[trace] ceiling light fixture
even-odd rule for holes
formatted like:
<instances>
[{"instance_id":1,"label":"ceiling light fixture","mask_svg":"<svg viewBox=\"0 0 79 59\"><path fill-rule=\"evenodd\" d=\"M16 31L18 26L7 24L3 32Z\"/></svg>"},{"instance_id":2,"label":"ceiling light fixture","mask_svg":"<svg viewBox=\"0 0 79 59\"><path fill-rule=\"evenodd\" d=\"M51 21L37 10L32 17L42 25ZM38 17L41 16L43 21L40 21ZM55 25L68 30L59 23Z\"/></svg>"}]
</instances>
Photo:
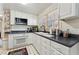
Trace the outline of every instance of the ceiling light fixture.
<instances>
[{"instance_id":1,"label":"ceiling light fixture","mask_svg":"<svg viewBox=\"0 0 79 59\"><path fill-rule=\"evenodd\" d=\"M24 2L20 4L25 5L29 3L24 3Z\"/></svg>"}]
</instances>

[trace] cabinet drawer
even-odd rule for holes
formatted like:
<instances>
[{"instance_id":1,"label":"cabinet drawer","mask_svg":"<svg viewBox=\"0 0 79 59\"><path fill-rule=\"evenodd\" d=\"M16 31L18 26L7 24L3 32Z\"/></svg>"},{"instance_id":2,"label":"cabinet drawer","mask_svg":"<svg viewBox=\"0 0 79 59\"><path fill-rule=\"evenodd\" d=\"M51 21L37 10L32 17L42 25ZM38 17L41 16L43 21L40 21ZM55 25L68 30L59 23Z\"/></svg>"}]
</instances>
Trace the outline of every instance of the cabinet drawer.
<instances>
[{"instance_id":1,"label":"cabinet drawer","mask_svg":"<svg viewBox=\"0 0 79 59\"><path fill-rule=\"evenodd\" d=\"M64 55L62 53L58 51L54 48L51 48L50 53L50 55Z\"/></svg>"},{"instance_id":2,"label":"cabinet drawer","mask_svg":"<svg viewBox=\"0 0 79 59\"><path fill-rule=\"evenodd\" d=\"M49 55L49 51L45 50L44 51L43 50L41 54L44 55Z\"/></svg>"},{"instance_id":3,"label":"cabinet drawer","mask_svg":"<svg viewBox=\"0 0 79 59\"><path fill-rule=\"evenodd\" d=\"M67 54L68 56L69 52L69 48L65 46L58 43L52 41L51 44L51 48L55 48L55 49L63 54Z\"/></svg>"},{"instance_id":4,"label":"cabinet drawer","mask_svg":"<svg viewBox=\"0 0 79 59\"><path fill-rule=\"evenodd\" d=\"M45 55L49 55L50 54L50 50L49 49L51 48L47 47L41 47L41 54Z\"/></svg>"}]
</instances>

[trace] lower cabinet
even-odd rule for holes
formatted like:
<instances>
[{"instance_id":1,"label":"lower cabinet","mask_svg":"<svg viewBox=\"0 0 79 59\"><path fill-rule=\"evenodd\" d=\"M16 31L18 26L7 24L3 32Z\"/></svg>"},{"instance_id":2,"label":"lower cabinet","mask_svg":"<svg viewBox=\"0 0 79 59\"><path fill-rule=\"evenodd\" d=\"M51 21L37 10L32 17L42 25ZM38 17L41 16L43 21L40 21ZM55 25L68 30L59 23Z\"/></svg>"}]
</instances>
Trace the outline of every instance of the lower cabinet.
<instances>
[{"instance_id":1,"label":"lower cabinet","mask_svg":"<svg viewBox=\"0 0 79 59\"><path fill-rule=\"evenodd\" d=\"M33 44L35 48L36 48L40 55L49 55L50 51L49 53L50 49L49 51L50 47L50 40L47 39L43 37L39 36L35 34L33 36L36 38L32 41L34 41Z\"/></svg>"},{"instance_id":2,"label":"lower cabinet","mask_svg":"<svg viewBox=\"0 0 79 59\"><path fill-rule=\"evenodd\" d=\"M50 55L50 46L44 46L42 47L41 48L41 55Z\"/></svg>"},{"instance_id":3,"label":"lower cabinet","mask_svg":"<svg viewBox=\"0 0 79 59\"><path fill-rule=\"evenodd\" d=\"M27 42L29 44L33 44L33 43L35 39L34 37L35 37L33 33L26 33L27 37L28 35Z\"/></svg>"},{"instance_id":4,"label":"lower cabinet","mask_svg":"<svg viewBox=\"0 0 79 59\"><path fill-rule=\"evenodd\" d=\"M40 39L41 40L40 36L39 36L35 34L33 35L34 37L33 44L35 48L36 48L40 55L40 49L41 51L40 47L41 49L41 45L40 41L41 43Z\"/></svg>"},{"instance_id":5,"label":"lower cabinet","mask_svg":"<svg viewBox=\"0 0 79 59\"><path fill-rule=\"evenodd\" d=\"M19 47L26 46L24 45L28 44L28 34L25 35L25 33L20 33L22 34L9 34L8 45L8 49L10 49Z\"/></svg>"},{"instance_id":6,"label":"lower cabinet","mask_svg":"<svg viewBox=\"0 0 79 59\"><path fill-rule=\"evenodd\" d=\"M45 38L35 34L32 35L33 40L32 38L33 42L32 43L35 48L36 48L40 55L62 55L62 53L61 53L55 49L55 48L51 46L51 40L49 40Z\"/></svg>"},{"instance_id":7,"label":"lower cabinet","mask_svg":"<svg viewBox=\"0 0 79 59\"><path fill-rule=\"evenodd\" d=\"M64 54L68 55L70 50L70 48L60 44L55 42L51 41L51 49L54 48L61 53Z\"/></svg>"},{"instance_id":8,"label":"lower cabinet","mask_svg":"<svg viewBox=\"0 0 79 59\"><path fill-rule=\"evenodd\" d=\"M62 53L55 48L53 47L51 47L50 51L50 55L64 55Z\"/></svg>"},{"instance_id":9,"label":"lower cabinet","mask_svg":"<svg viewBox=\"0 0 79 59\"><path fill-rule=\"evenodd\" d=\"M50 51L50 40L49 40L45 38L41 37L41 54L44 55L49 55Z\"/></svg>"},{"instance_id":10,"label":"lower cabinet","mask_svg":"<svg viewBox=\"0 0 79 59\"><path fill-rule=\"evenodd\" d=\"M39 53L41 55L72 55L76 54L79 55L79 50L78 52L79 48L79 43L74 45L73 47L67 47L63 45L56 42L50 40L41 36L37 35L33 33L29 36L31 38L29 39L28 39L30 43L34 44L33 45Z\"/></svg>"}]
</instances>

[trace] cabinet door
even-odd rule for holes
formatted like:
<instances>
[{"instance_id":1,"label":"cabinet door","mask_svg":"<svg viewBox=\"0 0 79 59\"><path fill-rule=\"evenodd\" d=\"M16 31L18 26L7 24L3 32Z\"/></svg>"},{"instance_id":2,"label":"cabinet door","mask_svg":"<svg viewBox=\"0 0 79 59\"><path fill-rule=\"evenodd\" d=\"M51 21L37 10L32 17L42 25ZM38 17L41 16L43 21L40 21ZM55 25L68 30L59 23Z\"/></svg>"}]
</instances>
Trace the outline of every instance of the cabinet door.
<instances>
[{"instance_id":1,"label":"cabinet door","mask_svg":"<svg viewBox=\"0 0 79 59\"><path fill-rule=\"evenodd\" d=\"M34 37L33 39L33 34L31 33L26 33L27 36L28 34L28 39L27 37L28 44L32 44Z\"/></svg>"},{"instance_id":2,"label":"cabinet door","mask_svg":"<svg viewBox=\"0 0 79 59\"><path fill-rule=\"evenodd\" d=\"M33 34L33 35L32 39L33 37L32 43L33 45L40 54L40 45L41 47L40 42L40 38L41 40L40 36L39 36L35 34Z\"/></svg>"},{"instance_id":3,"label":"cabinet door","mask_svg":"<svg viewBox=\"0 0 79 59\"><path fill-rule=\"evenodd\" d=\"M60 13L60 17L65 17L72 14L72 3L61 3L60 5L59 3Z\"/></svg>"},{"instance_id":4,"label":"cabinet door","mask_svg":"<svg viewBox=\"0 0 79 59\"><path fill-rule=\"evenodd\" d=\"M55 48L55 49L63 54L64 54L68 55L70 50L69 47L67 47L61 44L51 41L51 48Z\"/></svg>"},{"instance_id":5,"label":"cabinet door","mask_svg":"<svg viewBox=\"0 0 79 59\"><path fill-rule=\"evenodd\" d=\"M49 55L50 51L50 40L47 39L43 37L41 37L41 46L40 50L41 50L40 54L45 55Z\"/></svg>"},{"instance_id":6,"label":"cabinet door","mask_svg":"<svg viewBox=\"0 0 79 59\"><path fill-rule=\"evenodd\" d=\"M29 41L28 42L29 36L29 34L27 32L25 35L26 43L27 45Z\"/></svg>"}]
</instances>

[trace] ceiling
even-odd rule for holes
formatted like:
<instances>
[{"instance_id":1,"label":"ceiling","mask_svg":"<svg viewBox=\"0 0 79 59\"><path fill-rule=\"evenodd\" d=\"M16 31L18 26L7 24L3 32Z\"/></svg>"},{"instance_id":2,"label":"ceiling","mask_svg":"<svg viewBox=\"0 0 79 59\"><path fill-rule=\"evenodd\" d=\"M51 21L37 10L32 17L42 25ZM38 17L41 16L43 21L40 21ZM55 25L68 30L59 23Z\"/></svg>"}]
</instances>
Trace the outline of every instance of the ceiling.
<instances>
[{"instance_id":1,"label":"ceiling","mask_svg":"<svg viewBox=\"0 0 79 59\"><path fill-rule=\"evenodd\" d=\"M41 13L42 12L51 5L53 4L51 3L29 3L24 5L20 3L4 3L3 6L5 8L10 8L11 9L20 11L33 14L37 15Z\"/></svg>"}]
</instances>

